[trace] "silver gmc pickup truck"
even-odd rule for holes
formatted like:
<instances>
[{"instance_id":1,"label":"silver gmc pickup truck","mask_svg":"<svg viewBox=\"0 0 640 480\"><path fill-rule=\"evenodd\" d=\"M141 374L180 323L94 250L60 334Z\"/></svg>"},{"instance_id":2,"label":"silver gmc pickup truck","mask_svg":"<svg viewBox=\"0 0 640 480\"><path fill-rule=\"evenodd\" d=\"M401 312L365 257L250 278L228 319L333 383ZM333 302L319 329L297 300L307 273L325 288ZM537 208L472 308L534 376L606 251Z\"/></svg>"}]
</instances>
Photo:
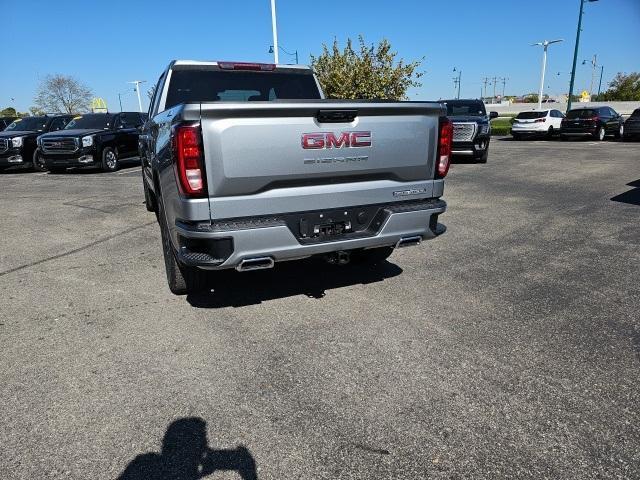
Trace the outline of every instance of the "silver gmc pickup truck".
<instances>
[{"instance_id":1,"label":"silver gmc pickup truck","mask_svg":"<svg viewBox=\"0 0 640 480\"><path fill-rule=\"evenodd\" d=\"M139 143L146 207L158 216L168 283L171 291L179 295L206 287L205 271L233 268L244 271L274 267L274 263L320 255L333 263L378 262L388 257L395 248L414 245L442 234L446 228L437 221L447 204L439 198L443 195L443 179L448 170L453 128L441 104L424 102L356 101L325 100L314 73L308 67L251 63L173 61L159 78Z\"/></svg>"}]
</instances>

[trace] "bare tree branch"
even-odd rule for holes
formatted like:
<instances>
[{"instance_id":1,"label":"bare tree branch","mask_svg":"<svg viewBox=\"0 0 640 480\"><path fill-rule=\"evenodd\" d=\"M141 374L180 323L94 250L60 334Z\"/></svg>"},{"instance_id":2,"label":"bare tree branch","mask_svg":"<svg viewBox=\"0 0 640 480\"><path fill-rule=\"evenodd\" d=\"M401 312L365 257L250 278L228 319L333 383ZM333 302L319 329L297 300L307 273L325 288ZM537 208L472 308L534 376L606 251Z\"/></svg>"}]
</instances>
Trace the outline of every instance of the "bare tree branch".
<instances>
[{"instance_id":1,"label":"bare tree branch","mask_svg":"<svg viewBox=\"0 0 640 480\"><path fill-rule=\"evenodd\" d=\"M90 104L93 93L89 88L71 76L66 76L59 74L54 75L48 75L40 85L34 99L34 103L37 108L42 111L56 113L60 112L67 113L82 113L90 110Z\"/></svg>"}]
</instances>

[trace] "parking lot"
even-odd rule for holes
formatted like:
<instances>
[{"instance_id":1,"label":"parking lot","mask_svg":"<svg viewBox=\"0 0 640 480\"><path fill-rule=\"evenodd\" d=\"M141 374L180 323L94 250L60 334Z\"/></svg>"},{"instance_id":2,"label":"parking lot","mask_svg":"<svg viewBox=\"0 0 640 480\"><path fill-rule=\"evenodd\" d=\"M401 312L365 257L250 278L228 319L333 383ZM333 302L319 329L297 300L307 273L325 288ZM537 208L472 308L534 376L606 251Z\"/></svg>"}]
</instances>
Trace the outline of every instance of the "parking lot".
<instances>
[{"instance_id":1,"label":"parking lot","mask_svg":"<svg viewBox=\"0 0 640 480\"><path fill-rule=\"evenodd\" d=\"M0 478L153 478L139 473L171 463L179 475L156 478L239 478L640 478L640 286L640 144L616 142L519 142L494 138L488 164L454 163L445 187L447 233L434 241L397 251L380 267L332 266L306 261L278 265L272 270L246 273L226 272L213 278L210 294L177 298L167 290L158 226L144 207L139 166L113 173L73 171L63 174L8 172L0 175L3 245L0 255L0 362L3 372L0 388Z\"/></svg>"}]
</instances>

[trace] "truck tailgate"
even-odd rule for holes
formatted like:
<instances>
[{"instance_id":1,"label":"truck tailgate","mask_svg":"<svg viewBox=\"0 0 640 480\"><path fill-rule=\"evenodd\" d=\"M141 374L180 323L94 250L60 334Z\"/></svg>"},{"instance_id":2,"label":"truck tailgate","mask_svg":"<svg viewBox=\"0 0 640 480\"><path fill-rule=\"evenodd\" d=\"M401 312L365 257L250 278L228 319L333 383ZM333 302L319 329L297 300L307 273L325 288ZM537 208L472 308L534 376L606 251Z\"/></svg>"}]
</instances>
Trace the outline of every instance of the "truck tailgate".
<instances>
[{"instance_id":1,"label":"truck tailgate","mask_svg":"<svg viewBox=\"0 0 640 480\"><path fill-rule=\"evenodd\" d=\"M200 104L200 113L209 196L212 203L217 199L240 196L260 195L273 190L361 182L415 182L433 179L440 108L438 103L397 102L383 103L350 103L323 101L311 102L283 102L216 103ZM328 122L319 112L347 112L352 121ZM283 191L284 197L291 194Z\"/></svg>"}]
</instances>

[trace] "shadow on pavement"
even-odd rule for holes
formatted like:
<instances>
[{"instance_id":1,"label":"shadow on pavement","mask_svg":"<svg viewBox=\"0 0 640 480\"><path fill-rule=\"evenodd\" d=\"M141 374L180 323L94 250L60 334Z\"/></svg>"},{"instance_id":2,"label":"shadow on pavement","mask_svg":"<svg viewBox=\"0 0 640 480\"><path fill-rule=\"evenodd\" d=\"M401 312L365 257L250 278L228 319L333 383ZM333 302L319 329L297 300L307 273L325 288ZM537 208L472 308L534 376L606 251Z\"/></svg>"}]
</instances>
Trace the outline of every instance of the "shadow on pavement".
<instances>
[{"instance_id":1,"label":"shadow on pavement","mask_svg":"<svg viewBox=\"0 0 640 480\"><path fill-rule=\"evenodd\" d=\"M633 187L633 189L613 197L610 200L617 202L625 203L633 205L640 206L640 179L627 184L628 186Z\"/></svg>"},{"instance_id":2,"label":"shadow on pavement","mask_svg":"<svg viewBox=\"0 0 640 480\"><path fill-rule=\"evenodd\" d=\"M241 445L234 449L213 449L209 447L206 431L206 423L203 419L196 417L178 419L170 424L166 431L163 439L161 453L151 452L139 455L133 459L118 478L118 480L196 480L221 471L232 471L237 473L242 480L257 480L256 463L249 450Z\"/></svg>"},{"instance_id":3,"label":"shadow on pavement","mask_svg":"<svg viewBox=\"0 0 640 480\"><path fill-rule=\"evenodd\" d=\"M258 304L264 301L304 294L309 297L319 299L325 297L326 291L356 284L367 284L379 282L396 276L403 272L397 265L385 261L377 265L355 265L351 264L343 266L330 265L318 259L306 259L306 260L278 263L273 269L241 273L231 270L212 272L210 276L211 282L207 292L190 294L186 300L193 306L199 308L221 308L230 306L237 307Z\"/></svg>"}]
</instances>

